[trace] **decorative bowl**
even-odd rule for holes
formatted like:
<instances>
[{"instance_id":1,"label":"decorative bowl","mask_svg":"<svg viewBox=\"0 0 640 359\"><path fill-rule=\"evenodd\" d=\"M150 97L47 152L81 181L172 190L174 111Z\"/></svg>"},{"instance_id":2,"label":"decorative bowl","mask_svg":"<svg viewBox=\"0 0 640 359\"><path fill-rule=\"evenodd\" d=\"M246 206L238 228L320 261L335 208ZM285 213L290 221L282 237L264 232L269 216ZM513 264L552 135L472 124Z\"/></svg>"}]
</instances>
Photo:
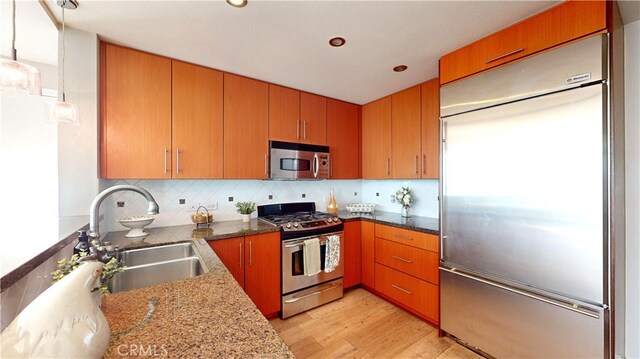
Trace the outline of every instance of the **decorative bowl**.
<instances>
[{"instance_id":1,"label":"decorative bowl","mask_svg":"<svg viewBox=\"0 0 640 359\"><path fill-rule=\"evenodd\" d=\"M346 208L349 212L354 213L372 213L375 211L375 207L376 205L372 203L354 203L346 205Z\"/></svg>"},{"instance_id":2,"label":"decorative bowl","mask_svg":"<svg viewBox=\"0 0 640 359\"><path fill-rule=\"evenodd\" d=\"M149 235L143 229L154 221L155 217L146 215L147 216L131 216L118 219L119 223L125 227L130 228L130 231L124 236L129 238L142 237Z\"/></svg>"}]
</instances>

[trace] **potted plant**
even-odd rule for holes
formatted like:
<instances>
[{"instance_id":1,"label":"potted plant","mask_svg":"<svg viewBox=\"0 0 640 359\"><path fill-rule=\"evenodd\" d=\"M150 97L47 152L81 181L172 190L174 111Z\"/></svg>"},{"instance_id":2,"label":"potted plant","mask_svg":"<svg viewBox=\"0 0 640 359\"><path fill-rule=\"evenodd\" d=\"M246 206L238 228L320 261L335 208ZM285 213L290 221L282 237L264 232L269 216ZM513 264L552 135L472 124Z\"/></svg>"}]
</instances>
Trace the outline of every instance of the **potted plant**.
<instances>
[{"instance_id":1,"label":"potted plant","mask_svg":"<svg viewBox=\"0 0 640 359\"><path fill-rule=\"evenodd\" d=\"M397 202L402 206L401 211L401 217L410 217L410 209L416 198L413 197L411 189L407 186L403 186L400 190L397 191L395 197Z\"/></svg>"},{"instance_id":2,"label":"potted plant","mask_svg":"<svg viewBox=\"0 0 640 359\"><path fill-rule=\"evenodd\" d=\"M252 214L255 210L255 203L253 202L237 202L236 205L237 210L242 216L243 223L244 222L250 222L251 212Z\"/></svg>"}]
</instances>

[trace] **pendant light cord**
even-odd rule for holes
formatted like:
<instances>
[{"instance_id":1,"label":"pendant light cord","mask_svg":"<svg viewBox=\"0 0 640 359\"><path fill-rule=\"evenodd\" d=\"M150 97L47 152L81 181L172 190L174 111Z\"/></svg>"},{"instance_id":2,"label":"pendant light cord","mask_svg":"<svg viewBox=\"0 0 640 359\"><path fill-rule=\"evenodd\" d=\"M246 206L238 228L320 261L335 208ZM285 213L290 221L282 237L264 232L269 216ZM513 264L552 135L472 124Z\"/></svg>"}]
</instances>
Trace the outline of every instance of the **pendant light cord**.
<instances>
[{"instance_id":1,"label":"pendant light cord","mask_svg":"<svg viewBox=\"0 0 640 359\"><path fill-rule=\"evenodd\" d=\"M65 36L65 10L64 5L63 3L62 10L62 102L66 102L65 89Z\"/></svg>"},{"instance_id":2,"label":"pendant light cord","mask_svg":"<svg viewBox=\"0 0 640 359\"><path fill-rule=\"evenodd\" d=\"M17 52L15 46L15 41L16 35L15 37L16 29L16 7L15 0L12 0L12 60L17 61Z\"/></svg>"}]
</instances>

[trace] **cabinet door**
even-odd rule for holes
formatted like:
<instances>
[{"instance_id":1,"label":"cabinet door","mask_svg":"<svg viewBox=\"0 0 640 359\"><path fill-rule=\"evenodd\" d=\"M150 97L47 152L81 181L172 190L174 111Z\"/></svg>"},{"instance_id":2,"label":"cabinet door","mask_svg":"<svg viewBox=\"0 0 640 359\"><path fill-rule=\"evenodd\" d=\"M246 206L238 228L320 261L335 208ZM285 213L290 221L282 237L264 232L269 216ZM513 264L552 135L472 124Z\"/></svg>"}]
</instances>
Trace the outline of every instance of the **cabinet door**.
<instances>
[{"instance_id":1,"label":"cabinet door","mask_svg":"<svg viewBox=\"0 0 640 359\"><path fill-rule=\"evenodd\" d=\"M225 73L224 78L224 178L231 179L263 179L268 177L268 146L269 88L267 83L231 74Z\"/></svg>"},{"instance_id":2,"label":"cabinet door","mask_svg":"<svg viewBox=\"0 0 640 359\"><path fill-rule=\"evenodd\" d=\"M331 159L330 166L330 179L356 179L361 178L361 110L360 106L345 102L332 99L327 99L327 145L329 146Z\"/></svg>"},{"instance_id":3,"label":"cabinet door","mask_svg":"<svg viewBox=\"0 0 640 359\"><path fill-rule=\"evenodd\" d=\"M233 276L241 287L245 288L244 281L244 250L245 252L244 243L244 237L210 241L208 242L210 246L225 266Z\"/></svg>"},{"instance_id":4,"label":"cabinet door","mask_svg":"<svg viewBox=\"0 0 640 359\"><path fill-rule=\"evenodd\" d=\"M374 222L362 221L361 225L362 251L362 284L370 288L374 288L375 283L374 280L374 266L375 262L374 247Z\"/></svg>"},{"instance_id":5,"label":"cabinet door","mask_svg":"<svg viewBox=\"0 0 640 359\"><path fill-rule=\"evenodd\" d=\"M439 179L440 136L439 132L440 130L439 110L440 106L439 99L439 79L435 78L426 82L421 85L421 99L422 103L421 110L422 133L421 176L426 179Z\"/></svg>"},{"instance_id":6,"label":"cabinet door","mask_svg":"<svg viewBox=\"0 0 640 359\"><path fill-rule=\"evenodd\" d=\"M172 116L173 178L222 178L223 172L223 74L219 71L178 61L173 61L172 76Z\"/></svg>"},{"instance_id":7,"label":"cabinet door","mask_svg":"<svg viewBox=\"0 0 640 359\"><path fill-rule=\"evenodd\" d=\"M273 140L291 142L299 142L302 137L302 125L300 119L300 91L272 84L269 84L269 139Z\"/></svg>"},{"instance_id":8,"label":"cabinet door","mask_svg":"<svg viewBox=\"0 0 640 359\"><path fill-rule=\"evenodd\" d=\"M270 317L276 315L280 309L280 299L281 295L280 291L281 263L280 259L281 241L279 232L263 234L245 237L245 291L265 317Z\"/></svg>"},{"instance_id":9,"label":"cabinet door","mask_svg":"<svg viewBox=\"0 0 640 359\"><path fill-rule=\"evenodd\" d=\"M391 97L388 96L363 106L362 111L362 174L364 179L386 179L391 178Z\"/></svg>"},{"instance_id":10,"label":"cabinet door","mask_svg":"<svg viewBox=\"0 0 640 359\"><path fill-rule=\"evenodd\" d=\"M101 51L101 174L102 178L133 179L154 179L171 178L171 60L146 53L102 42Z\"/></svg>"},{"instance_id":11,"label":"cabinet door","mask_svg":"<svg viewBox=\"0 0 640 359\"><path fill-rule=\"evenodd\" d=\"M327 100L325 97L313 94L302 92L300 96L300 142L318 145L327 145Z\"/></svg>"},{"instance_id":12,"label":"cabinet door","mask_svg":"<svg viewBox=\"0 0 640 359\"><path fill-rule=\"evenodd\" d=\"M361 258L361 249L362 251L361 242L361 221L354 221L344 223L344 259L345 263L343 283L345 288L347 288L361 283L361 273L362 269Z\"/></svg>"},{"instance_id":13,"label":"cabinet door","mask_svg":"<svg viewBox=\"0 0 640 359\"><path fill-rule=\"evenodd\" d=\"M392 141L392 172L393 178L401 179L412 178L420 178L419 160L420 156L421 130L421 115L420 111L421 101L421 90L420 85L417 85L392 95L392 127L391 131Z\"/></svg>"}]
</instances>

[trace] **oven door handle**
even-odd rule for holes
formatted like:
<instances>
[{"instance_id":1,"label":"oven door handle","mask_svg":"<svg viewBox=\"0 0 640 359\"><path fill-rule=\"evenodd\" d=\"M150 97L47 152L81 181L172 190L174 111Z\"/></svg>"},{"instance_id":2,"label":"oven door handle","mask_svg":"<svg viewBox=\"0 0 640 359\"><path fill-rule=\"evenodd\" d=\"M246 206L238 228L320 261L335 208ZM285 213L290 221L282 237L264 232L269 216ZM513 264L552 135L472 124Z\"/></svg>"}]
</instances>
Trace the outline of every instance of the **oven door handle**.
<instances>
[{"instance_id":1,"label":"oven door handle","mask_svg":"<svg viewBox=\"0 0 640 359\"><path fill-rule=\"evenodd\" d=\"M342 283L334 283L324 286L320 286L317 291L298 297L290 298L292 299L285 300L285 303L293 303L306 298L313 296L318 295L322 293L335 288L342 285Z\"/></svg>"},{"instance_id":2,"label":"oven door handle","mask_svg":"<svg viewBox=\"0 0 640 359\"><path fill-rule=\"evenodd\" d=\"M304 245L304 241L300 241L293 244L287 244L283 247L285 248L288 248L301 247ZM324 237L320 237L319 240L320 243L322 243L326 242L328 238Z\"/></svg>"}]
</instances>

